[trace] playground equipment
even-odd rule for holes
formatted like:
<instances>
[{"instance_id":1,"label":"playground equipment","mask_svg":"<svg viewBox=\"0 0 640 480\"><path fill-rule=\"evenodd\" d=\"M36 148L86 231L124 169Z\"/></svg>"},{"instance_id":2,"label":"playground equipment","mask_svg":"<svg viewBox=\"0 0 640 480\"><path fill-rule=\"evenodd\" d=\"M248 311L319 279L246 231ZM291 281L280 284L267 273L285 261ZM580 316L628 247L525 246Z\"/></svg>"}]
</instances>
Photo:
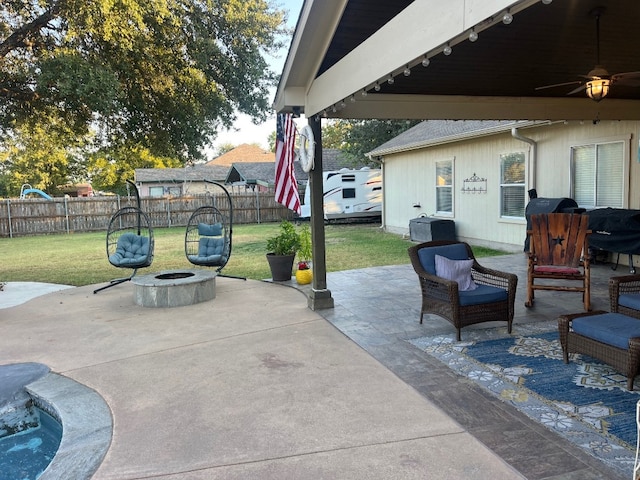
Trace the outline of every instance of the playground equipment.
<instances>
[{"instance_id":1,"label":"playground equipment","mask_svg":"<svg viewBox=\"0 0 640 480\"><path fill-rule=\"evenodd\" d=\"M53 198L52 197L41 190L40 189L32 188L30 184L23 184L21 188L20 197L20 199L25 199L27 195L32 194L37 194L48 200L53 200Z\"/></svg>"}]
</instances>

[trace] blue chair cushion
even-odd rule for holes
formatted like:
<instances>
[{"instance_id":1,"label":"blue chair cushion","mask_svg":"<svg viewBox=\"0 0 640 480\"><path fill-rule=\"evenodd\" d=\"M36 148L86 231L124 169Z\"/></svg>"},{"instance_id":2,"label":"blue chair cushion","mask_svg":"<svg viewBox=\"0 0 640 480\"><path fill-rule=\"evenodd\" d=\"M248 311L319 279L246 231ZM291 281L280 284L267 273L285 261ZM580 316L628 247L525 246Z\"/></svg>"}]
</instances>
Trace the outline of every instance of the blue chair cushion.
<instances>
[{"instance_id":1,"label":"blue chair cushion","mask_svg":"<svg viewBox=\"0 0 640 480\"><path fill-rule=\"evenodd\" d=\"M198 225L198 231L199 235L204 236L222 236L222 223L209 224L200 222Z\"/></svg>"},{"instance_id":2,"label":"blue chair cushion","mask_svg":"<svg viewBox=\"0 0 640 480\"><path fill-rule=\"evenodd\" d=\"M459 291L459 302L461 306L465 306L483 304L498 302L508 300L508 294L507 290L497 287L482 284L478 284L476 289L465 291Z\"/></svg>"},{"instance_id":3,"label":"blue chair cushion","mask_svg":"<svg viewBox=\"0 0 640 480\"><path fill-rule=\"evenodd\" d=\"M148 237L137 235L128 231L117 239L116 250L113 254L109 256L109 261L112 265L120 267L125 267L138 265L144 263L147 259L149 255L149 250L150 242Z\"/></svg>"},{"instance_id":4,"label":"blue chair cushion","mask_svg":"<svg viewBox=\"0 0 640 480\"><path fill-rule=\"evenodd\" d=\"M225 251L225 239L222 237L203 237L199 239L198 254L196 255L189 255L188 259L193 263L201 265L217 266L224 265L228 259L228 255Z\"/></svg>"},{"instance_id":5,"label":"blue chair cushion","mask_svg":"<svg viewBox=\"0 0 640 480\"><path fill-rule=\"evenodd\" d=\"M605 314L575 318L571 323L574 332L602 343L627 350L629 346L629 339L635 337L640 337L640 320L632 318L622 314L616 313L607 313Z\"/></svg>"},{"instance_id":6,"label":"blue chair cushion","mask_svg":"<svg viewBox=\"0 0 640 480\"><path fill-rule=\"evenodd\" d=\"M203 237L199 239L198 257L208 257L214 255L222 255L224 252L224 238L220 237Z\"/></svg>"},{"instance_id":7,"label":"blue chair cushion","mask_svg":"<svg viewBox=\"0 0 640 480\"><path fill-rule=\"evenodd\" d=\"M618 301L619 305L632 309L640 311L640 294L623 294L619 296Z\"/></svg>"},{"instance_id":8,"label":"blue chair cushion","mask_svg":"<svg viewBox=\"0 0 640 480\"><path fill-rule=\"evenodd\" d=\"M418 252L418 257L422 266L427 273L434 275L436 275L435 259L435 255L439 255L454 260L465 260L469 259L466 246L462 243L447 245L421 248Z\"/></svg>"}]
</instances>

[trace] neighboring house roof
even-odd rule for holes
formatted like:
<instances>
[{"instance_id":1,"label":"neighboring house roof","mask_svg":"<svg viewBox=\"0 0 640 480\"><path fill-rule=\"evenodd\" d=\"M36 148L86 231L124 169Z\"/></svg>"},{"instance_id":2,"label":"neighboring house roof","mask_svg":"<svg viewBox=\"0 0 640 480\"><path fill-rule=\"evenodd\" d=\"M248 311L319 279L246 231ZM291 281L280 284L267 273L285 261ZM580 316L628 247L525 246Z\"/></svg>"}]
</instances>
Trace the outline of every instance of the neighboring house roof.
<instances>
[{"instance_id":1,"label":"neighboring house roof","mask_svg":"<svg viewBox=\"0 0 640 480\"><path fill-rule=\"evenodd\" d=\"M234 163L231 167L228 174L226 182L229 183L244 182L251 183L260 183L264 185L273 185L275 182L275 162L270 163L262 162L244 162L242 163ZM323 149L323 171L330 171L339 170L345 168L362 168L364 164L356 166L350 166L343 157L340 150L336 149ZM304 172L301 167L299 161L294 161L294 173L298 183L305 183L308 179L308 173Z\"/></svg>"},{"instance_id":2,"label":"neighboring house roof","mask_svg":"<svg viewBox=\"0 0 640 480\"><path fill-rule=\"evenodd\" d=\"M345 168L354 169L358 169L366 165L364 164L355 166L349 163L343 156L342 152L338 149L323 149L323 171L328 171L339 170ZM305 173L305 179L308 177Z\"/></svg>"},{"instance_id":3,"label":"neighboring house roof","mask_svg":"<svg viewBox=\"0 0 640 480\"><path fill-rule=\"evenodd\" d=\"M374 157L449 143L506 132L514 128L523 128L550 123L546 121L518 121L508 120L504 121L490 120L428 120L420 123L383 144L367 154Z\"/></svg>"},{"instance_id":4,"label":"neighboring house roof","mask_svg":"<svg viewBox=\"0 0 640 480\"><path fill-rule=\"evenodd\" d=\"M179 168L163 168L135 169L135 182L150 183L156 182L159 183L177 181L201 181L205 180L216 181L224 181L229 171L229 167L215 165L211 166L199 165L198 166Z\"/></svg>"},{"instance_id":5,"label":"neighboring house roof","mask_svg":"<svg viewBox=\"0 0 640 480\"><path fill-rule=\"evenodd\" d=\"M275 162L275 154L272 152L268 152L255 145L243 144L206 163L207 166L216 165L223 165L229 167L235 163Z\"/></svg>"},{"instance_id":6,"label":"neighboring house roof","mask_svg":"<svg viewBox=\"0 0 640 480\"><path fill-rule=\"evenodd\" d=\"M268 163L264 162L246 163L233 164L229 170L226 179L226 183L236 183L240 182L251 183L258 183L266 186L275 184L275 162Z\"/></svg>"}]
</instances>

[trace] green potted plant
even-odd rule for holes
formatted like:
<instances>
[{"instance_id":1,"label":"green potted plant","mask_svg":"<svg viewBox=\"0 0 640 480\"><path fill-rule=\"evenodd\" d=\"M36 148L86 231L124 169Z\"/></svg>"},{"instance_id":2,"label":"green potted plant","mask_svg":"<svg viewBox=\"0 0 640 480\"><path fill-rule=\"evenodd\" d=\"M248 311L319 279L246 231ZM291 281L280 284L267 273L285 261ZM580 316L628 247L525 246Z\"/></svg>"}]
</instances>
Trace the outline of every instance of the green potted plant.
<instances>
[{"instance_id":1,"label":"green potted plant","mask_svg":"<svg viewBox=\"0 0 640 480\"><path fill-rule=\"evenodd\" d=\"M300 237L294 225L289 221L283 220L280 225L279 234L267 240L267 257L272 275L273 281L286 281L291 279L294 259L296 254L300 247Z\"/></svg>"},{"instance_id":2,"label":"green potted plant","mask_svg":"<svg viewBox=\"0 0 640 480\"><path fill-rule=\"evenodd\" d=\"M295 276L298 283L302 285L311 283L312 279L312 273L311 264L312 252L311 233L309 225L306 224L301 227L299 232L300 242L300 247L298 253L298 260L297 269Z\"/></svg>"}]
</instances>

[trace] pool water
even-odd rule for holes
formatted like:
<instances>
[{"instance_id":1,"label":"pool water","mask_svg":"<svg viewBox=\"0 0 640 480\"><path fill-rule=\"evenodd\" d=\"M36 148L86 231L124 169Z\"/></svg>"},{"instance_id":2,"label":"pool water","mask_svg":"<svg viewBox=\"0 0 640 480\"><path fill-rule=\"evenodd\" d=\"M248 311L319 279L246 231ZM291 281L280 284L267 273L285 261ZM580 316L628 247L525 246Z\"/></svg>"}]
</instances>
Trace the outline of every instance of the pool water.
<instances>
[{"instance_id":1,"label":"pool water","mask_svg":"<svg viewBox=\"0 0 640 480\"><path fill-rule=\"evenodd\" d=\"M4 480L35 480L42 474L54 457L60 443L62 435L62 427L59 422L45 412L38 409L40 420L40 426L9 436L0 438L0 477Z\"/></svg>"}]
</instances>

